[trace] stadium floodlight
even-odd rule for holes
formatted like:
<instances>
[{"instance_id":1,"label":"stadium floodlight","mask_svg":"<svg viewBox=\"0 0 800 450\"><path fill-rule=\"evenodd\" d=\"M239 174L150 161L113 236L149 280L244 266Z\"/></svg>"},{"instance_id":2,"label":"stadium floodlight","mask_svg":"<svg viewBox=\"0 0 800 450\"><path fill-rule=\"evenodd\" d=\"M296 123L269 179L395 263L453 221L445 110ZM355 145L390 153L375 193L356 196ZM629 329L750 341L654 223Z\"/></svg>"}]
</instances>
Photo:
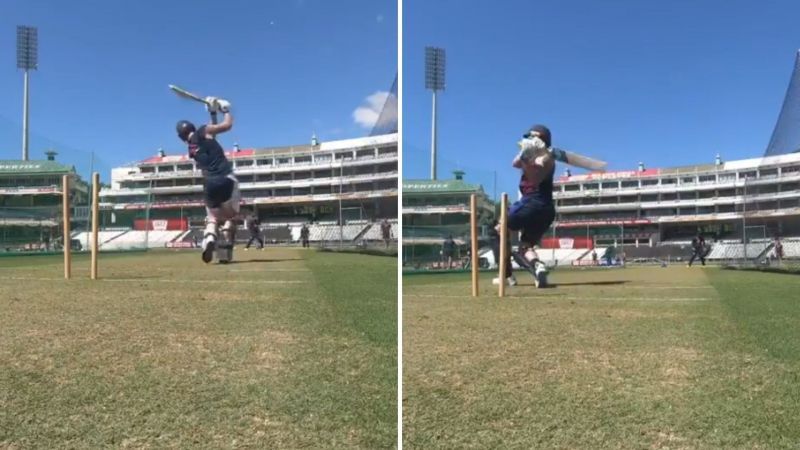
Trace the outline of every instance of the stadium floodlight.
<instances>
[{"instance_id":1,"label":"stadium floodlight","mask_svg":"<svg viewBox=\"0 0 800 450\"><path fill-rule=\"evenodd\" d=\"M436 129L437 121L437 92L445 90L445 77L446 57L444 48L430 47L426 47L425 52L425 88L432 91L432 126L431 149L431 180L437 180L437 133Z\"/></svg>"},{"instance_id":2,"label":"stadium floodlight","mask_svg":"<svg viewBox=\"0 0 800 450\"><path fill-rule=\"evenodd\" d=\"M23 122L22 160L26 162L29 158L28 146L29 146L28 138L29 96L29 71L38 69L38 31L36 27L22 26L17 26L17 68L24 70Z\"/></svg>"}]
</instances>

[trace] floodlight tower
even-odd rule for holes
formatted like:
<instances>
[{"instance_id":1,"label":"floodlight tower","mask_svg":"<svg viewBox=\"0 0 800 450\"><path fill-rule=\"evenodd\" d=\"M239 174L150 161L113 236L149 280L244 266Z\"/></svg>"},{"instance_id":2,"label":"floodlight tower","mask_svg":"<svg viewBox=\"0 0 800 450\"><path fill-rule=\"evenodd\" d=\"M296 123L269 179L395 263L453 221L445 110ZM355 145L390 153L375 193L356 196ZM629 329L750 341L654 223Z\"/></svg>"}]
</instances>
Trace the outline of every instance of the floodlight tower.
<instances>
[{"instance_id":1,"label":"floodlight tower","mask_svg":"<svg viewBox=\"0 0 800 450\"><path fill-rule=\"evenodd\" d=\"M432 126L431 149L431 180L437 180L437 132L436 128L437 124L437 92L445 90L445 51L443 48L431 47L426 47L425 52L425 87L432 91Z\"/></svg>"},{"instance_id":2,"label":"floodlight tower","mask_svg":"<svg viewBox=\"0 0 800 450\"><path fill-rule=\"evenodd\" d=\"M38 31L36 27L22 26L17 26L17 69L24 69L24 89L23 112L23 129L22 152L22 160L26 162L29 158L28 124L29 112L29 71L38 69Z\"/></svg>"}]
</instances>

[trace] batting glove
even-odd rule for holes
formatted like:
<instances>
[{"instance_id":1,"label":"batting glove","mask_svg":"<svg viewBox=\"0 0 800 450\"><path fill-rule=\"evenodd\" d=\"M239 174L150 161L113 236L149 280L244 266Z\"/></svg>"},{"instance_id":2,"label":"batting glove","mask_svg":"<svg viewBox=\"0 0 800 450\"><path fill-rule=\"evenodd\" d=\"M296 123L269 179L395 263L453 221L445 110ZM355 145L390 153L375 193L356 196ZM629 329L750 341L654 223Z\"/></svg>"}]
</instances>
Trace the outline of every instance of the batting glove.
<instances>
[{"instance_id":1,"label":"batting glove","mask_svg":"<svg viewBox=\"0 0 800 450\"><path fill-rule=\"evenodd\" d=\"M535 137L522 139L517 143L520 149L519 158L523 161L529 161L542 154L547 150L547 145L543 140L536 136Z\"/></svg>"},{"instance_id":2,"label":"batting glove","mask_svg":"<svg viewBox=\"0 0 800 450\"><path fill-rule=\"evenodd\" d=\"M213 97L209 96L204 99L206 103L206 108L208 112L212 113L216 113L219 109L219 100L215 97Z\"/></svg>"},{"instance_id":3,"label":"batting glove","mask_svg":"<svg viewBox=\"0 0 800 450\"><path fill-rule=\"evenodd\" d=\"M222 99L217 99L217 103L220 111L224 113L228 113L230 110L231 105L229 101Z\"/></svg>"}]
</instances>

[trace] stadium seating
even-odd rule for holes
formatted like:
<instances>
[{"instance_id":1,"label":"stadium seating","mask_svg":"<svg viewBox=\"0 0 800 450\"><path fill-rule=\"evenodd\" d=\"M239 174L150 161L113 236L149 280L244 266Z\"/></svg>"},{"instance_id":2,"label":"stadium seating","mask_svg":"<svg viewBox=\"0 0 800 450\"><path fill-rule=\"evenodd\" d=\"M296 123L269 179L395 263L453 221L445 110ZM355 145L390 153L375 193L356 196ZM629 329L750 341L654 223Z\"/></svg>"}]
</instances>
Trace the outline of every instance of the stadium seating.
<instances>
[{"instance_id":1,"label":"stadium seating","mask_svg":"<svg viewBox=\"0 0 800 450\"><path fill-rule=\"evenodd\" d=\"M98 231L98 240L100 244L100 248L105 250L108 242L119 237L127 231L122 230L120 231ZM77 239L85 250L90 250L93 246L93 244L90 232L79 232L74 234L73 235L73 239Z\"/></svg>"},{"instance_id":2,"label":"stadium seating","mask_svg":"<svg viewBox=\"0 0 800 450\"><path fill-rule=\"evenodd\" d=\"M800 240L786 240L782 241L784 253L784 258L791 259L800 258Z\"/></svg>"},{"instance_id":3,"label":"stadium seating","mask_svg":"<svg viewBox=\"0 0 800 450\"><path fill-rule=\"evenodd\" d=\"M544 263L549 266L560 265L569 265L578 260L591 253L590 249L582 248L584 249L542 249L538 250L539 256ZM588 259L591 260L591 255Z\"/></svg>"},{"instance_id":4,"label":"stadium seating","mask_svg":"<svg viewBox=\"0 0 800 450\"><path fill-rule=\"evenodd\" d=\"M687 243L679 245L668 243L662 243L656 247L644 246L628 246L622 247L626 257L626 262L670 261L674 260L681 261L691 257L692 251L689 241Z\"/></svg>"},{"instance_id":5,"label":"stadium seating","mask_svg":"<svg viewBox=\"0 0 800 450\"><path fill-rule=\"evenodd\" d=\"M690 246L691 244L691 239L665 239L667 240L663 240L656 245L660 246Z\"/></svg>"},{"instance_id":6,"label":"stadium seating","mask_svg":"<svg viewBox=\"0 0 800 450\"><path fill-rule=\"evenodd\" d=\"M371 241L376 241L383 240L381 228L381 221L376 221L378 222L373 223L367 231L361 237L362 240ZM397 239L397 220L388 220L392 227L391 232L393 238Z\"/></svg>"},{"instance_id":7,"label":"stadium seating","mask_svg":"<svg viewBox=\"0 0 800 450\"><path fill-rule=\"evenodd\" d=\"M149 231L149 236L147 231L139 230L130 230L121 234L112 240L101 243L100 250L123 250L145 248L145 243L147 248L164 248L168 242L174 241L188 233L184 231Z\"/></svg>"},{"instance_id":8,"label":"stadium seating","mask_svg":"<svg viewBox=\"0 0 800 450\"><path fill-rule=\"evenodd\" d=\"M204 234L204 230L200 228L193 228L187 232L177 240L185 242L198 242L202 241Z\"/></svg>"},{"instance_id":9,"label":"stadium seating","mask_svg":"<svg viewBox=\"0 0 800 450\"><path fill-rule=\"evenodd\" d=\"M287 225L282 226L278 226L262 227L262 232L265 242L280 243L284 243L292 241L293 236L291 230L291 228Z\"/></svg>"},{"instance_id":10,"label":"stadium seating","mask_svg":"<svg viewBox=\"0 0 800 450\"><path fill-rule=\"evenodd\" d=\"M300 225L296 225L290 227L291 240L294 242L300 241L301 237L301 232L302 226Z\"/></svg>"},{"instance_id":11,"label":"stadium seating","mask_svg":"<svg viewBox=\"0 0 800 450\"><path fill-rule=\"evenodd\" d=\"M341 227L337 225L328 225L312 224L309 228L309 241L336 241L340 240L351 241L357 238L368 225L363 224L347 224Z\"/></svg>"},{"instance_id":12,"label":"stadium seating","mask_svg":"<svg viewBox=\"0 0 800 450\"><path fill-rule=\"evenodd\" d=\"M707 256L708 260L721 260L742 259L746 257L748 259L756 259L764 255L769 248L773 245L768 242L752 242L747 244L745 256L745 245L740 242L733 243L729 242L718 242L713 245L711 250Z\"/></svg>"},{"instance_id":13,"label":"stadium seating","mask_svg":"<svg viewBox=\"0 0 800 450\"><path fill-rule=\"evenodd\" d=\"M372 223L366 220L349 221L342 229L341 235L340 228L334 221L319 222L308 225L309 231L309 241L316 242L344 240L350 242L355 240L360 241L378 241L382 240L380 221ZM300 242L300 234L303 222L272 222L261 226L261 235L265 242L274 244ZM174 238L181 241L189 242L202 240L204 230L200 228L195 228ZM246 243L250 237L249 231L242 226L238 226L236 238L237 243ZM166 242L157 236L154 244L148 246L163 246ZM389 221L393 228L393 233L396 233L398 223L396 219ZM121 242L131 241L136 242L132 236L130 239L125 239ZM151 231L151 242L153 235Z\"/></svg>"},{"instance_id":14,"label":"stadium seating","mask_svg":"<svg viewBox=\"0 0 800 450\"><path fill-rule=\"evenodd\" d=\"M578 262L578 264L585 265L590 264L592 260L592 253L590 249L586 249L584 254L580 257L574 260ZM598 261L603 258L608 248L606 247L595 247L595 251L598 256Z\"/></svg>"}]
</instances>

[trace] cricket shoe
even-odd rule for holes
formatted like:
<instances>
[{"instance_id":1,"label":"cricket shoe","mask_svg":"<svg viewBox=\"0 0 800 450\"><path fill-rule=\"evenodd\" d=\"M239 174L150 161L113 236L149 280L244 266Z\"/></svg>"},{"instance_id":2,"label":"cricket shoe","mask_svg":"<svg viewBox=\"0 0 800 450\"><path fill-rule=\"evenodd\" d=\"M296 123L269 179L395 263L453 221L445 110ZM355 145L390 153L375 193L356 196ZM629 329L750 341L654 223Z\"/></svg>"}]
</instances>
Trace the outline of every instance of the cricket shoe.
<instances>
[{"instance_id":1,"label":"cricket shoe","mask_svg":"<svg viewBox=\"0 0 800 450\"><path fill-rule=\"evenodd\" d=\"M208 263L212 261L216 247L216 242L215 238L211 233L204 238L202 246L203 250L202 254L202 258L203 262Z\"/></svg>"},{"instance_id":2,"label":"cricket shoe","mask_svg":"<svg viewBox=\"0 0 800 450\"><path fill-rule=\"evenodd\" d=\"M535 268L529 260L527 260L524 254L516 251L512 251L511 255L513 259L520 267L520 268L524 269L530 273L532 277L536 278Z\"/></svg>"},{"instance_id":3,"label":"cricket shoe","mask_svg":"<svg viewBox=\"0 0 800 450\"><path fill-rule=\"evenodd\" d=\"M507 278L506 279L506 283L508 286L512 286L512 287L517 285L517 281L513 275ZM499 277L495 277L492 281L493 286L494 285L499 285L500 283L500 279Z\"/></svg>"},{"instance_id":4,"label":"cricket shoe","mask_svg":"<svg viewBox=\"0 0 800 450\"><path fill-rule=\"evenodd\" d=\"M547 287L547 278L548 272L546 267L544 263L537 261L535 264L535 270L534 281L537 288L543 288Z\"/></svg>"}]
</instances>

